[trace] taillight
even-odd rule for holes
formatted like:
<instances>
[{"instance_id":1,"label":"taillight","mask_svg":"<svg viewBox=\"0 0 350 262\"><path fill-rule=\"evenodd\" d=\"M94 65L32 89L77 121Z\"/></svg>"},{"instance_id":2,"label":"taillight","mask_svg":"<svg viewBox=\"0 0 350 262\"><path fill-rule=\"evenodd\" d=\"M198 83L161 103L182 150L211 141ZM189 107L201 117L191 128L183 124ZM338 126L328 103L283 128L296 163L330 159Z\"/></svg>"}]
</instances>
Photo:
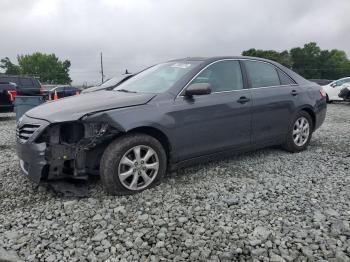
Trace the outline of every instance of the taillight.
<instances>
[{"instance_id":1,"label":"taillight","mask_svg":"<svg viewBox=\"0 0 350 262\"><path fill-rule=\"evenodd\" d=\"M40 85L40 94L43 95L44 93L44 89L42 85Z\"/></svg>"},{"instance_id":2,"label":"taillight","mask_svg":"<svg viewBox=\"0 0 350 262\"><path fill-rule=\"evenodd\" d=\"M320 94L322 98L326 98L327 96L327 95L326 91L322 88L320 90Z\"/></svg>"},{"instance_id":3,"label":"taillight","mask_svg":"<svg viewBox=\"0 0 350 262\"><path fill-rule=\"evenodd\" d=\"M7 92L9 96L11 102L13 102L17 94L17 91L15 90L7 90Z\"/></svg>"}]
</instances>

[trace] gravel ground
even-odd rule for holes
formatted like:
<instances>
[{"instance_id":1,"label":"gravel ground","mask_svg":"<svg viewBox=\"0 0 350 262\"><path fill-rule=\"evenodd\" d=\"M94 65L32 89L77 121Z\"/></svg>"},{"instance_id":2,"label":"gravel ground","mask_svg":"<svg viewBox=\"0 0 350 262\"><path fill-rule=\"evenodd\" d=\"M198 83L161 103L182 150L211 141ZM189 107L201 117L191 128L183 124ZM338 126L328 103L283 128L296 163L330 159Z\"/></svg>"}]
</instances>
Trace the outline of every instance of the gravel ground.
<instances>
[{"instance_id":1,"label":"gravel ground","mask_svg":"<svg viewBox=\"0 0 350 262\"><path fill-rule=\"evenodd\" d=\"M99 181L88 182L89 198L65 198L43 185L36 189L19 171L14 145L15 121L12 115L0 115L0 259L35 261L150 261L168 260L181 261L189 260L196 261L350 261L350 134L350 104L333 104L328 107L328 115L325 123L314 135L308 151L296 154L287 153L278 148L270 148L240 155L221 161L182 170L164 180L160 186L137 195L124 197L112 197L104 194Z\"/></svg>"}]
</instances>

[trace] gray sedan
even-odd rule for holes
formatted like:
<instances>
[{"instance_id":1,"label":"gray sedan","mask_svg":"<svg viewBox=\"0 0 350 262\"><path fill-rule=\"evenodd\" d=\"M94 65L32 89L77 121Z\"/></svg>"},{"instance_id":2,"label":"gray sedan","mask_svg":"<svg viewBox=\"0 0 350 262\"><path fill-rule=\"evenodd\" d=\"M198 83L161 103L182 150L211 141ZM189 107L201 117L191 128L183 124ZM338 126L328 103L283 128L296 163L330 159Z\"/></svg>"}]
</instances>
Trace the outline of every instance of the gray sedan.
<instances>
[{"instance_id":1,"label":"gray sedan","mask_svg":"<svg viewBox=\"0 0 350 262\"><path fill-rule=\"evenodd\" d=\"M272 61L250 57L215 57L211 58L188 58L169 61L148 68L110 90L104 90L73 97L42 105L28 111L18 124L17 131L17 149L23 173L37 183L44 179L56 179L62 177L80 178L92 174L100 175L105 189L109 194L129 194L139 192L158 184L169 170L243 151L278 145L291 152L298 152L307 149L313 133L323 123L326 113L326 94L319 85L306 80L286 67Z\"/></svg>"}]
</instances>

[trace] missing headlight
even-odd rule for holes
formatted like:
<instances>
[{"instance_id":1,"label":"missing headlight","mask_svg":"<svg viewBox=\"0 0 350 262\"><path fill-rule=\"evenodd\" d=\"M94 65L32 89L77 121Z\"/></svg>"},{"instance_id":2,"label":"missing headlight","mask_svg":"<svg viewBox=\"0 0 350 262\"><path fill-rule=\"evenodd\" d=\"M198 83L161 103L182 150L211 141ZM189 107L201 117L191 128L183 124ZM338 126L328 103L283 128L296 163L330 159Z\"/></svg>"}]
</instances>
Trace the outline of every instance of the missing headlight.
<instances>
[{"instance_id":1,"label":"missing headlight","mask_svg":"<svg viewBox=\"0 0 350 262\"><path fill-rule=\"evenodd\" d=\"M83 126L85 126L85 136L86 138L93 137L98 137L106 133L106 132L108 128L108 124L104 123L87 123Z\"/></svg>"},{"instance_id":2,"label":"missing headlight","mask_svg":"<svg viewBox=\"0 0 350 262\"><path fill-rule=\"evenodd\" d=\"M74 122L72 123L65 123L60 126L60 138L61 142L67 143L70 144L76 143L81 140L84 136L84 125L80 123Z\"/></svg>"}]
</instances>

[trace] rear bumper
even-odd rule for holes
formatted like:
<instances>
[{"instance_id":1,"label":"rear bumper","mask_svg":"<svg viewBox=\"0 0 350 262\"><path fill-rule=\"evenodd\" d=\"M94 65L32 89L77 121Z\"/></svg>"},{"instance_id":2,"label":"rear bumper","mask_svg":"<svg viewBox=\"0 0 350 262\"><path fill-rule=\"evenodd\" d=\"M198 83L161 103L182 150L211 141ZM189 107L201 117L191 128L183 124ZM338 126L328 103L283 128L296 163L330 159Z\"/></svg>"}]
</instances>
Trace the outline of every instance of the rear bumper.
<instances>
[{"instance_id":1,"label":"rear bumper","mask_svg":"<svg viewBox=\"0 0 350 262\"><path fill-rule=\"evenodd\" d=\"M44 143L34 144L36 143L27 143L23 144L17 141L17 153L20 160L20 166L23 174L31 179L34 183L39 183L41 179L44 174L44 168L47 163L45 159L46 144Z\"/></svg>"},{"instance_id":2,"label":"rear bumper","mask_svg":"<svg viewBox=\"0 0 350 262\"><path fill-rule=\"evenodd\" d=\"M325 101L321 100L316 107L315 114L315 126L314 130L318 129L323 123L325 119L326 115L327 107L327 103Z\"/></svg>"}]
</instances>

